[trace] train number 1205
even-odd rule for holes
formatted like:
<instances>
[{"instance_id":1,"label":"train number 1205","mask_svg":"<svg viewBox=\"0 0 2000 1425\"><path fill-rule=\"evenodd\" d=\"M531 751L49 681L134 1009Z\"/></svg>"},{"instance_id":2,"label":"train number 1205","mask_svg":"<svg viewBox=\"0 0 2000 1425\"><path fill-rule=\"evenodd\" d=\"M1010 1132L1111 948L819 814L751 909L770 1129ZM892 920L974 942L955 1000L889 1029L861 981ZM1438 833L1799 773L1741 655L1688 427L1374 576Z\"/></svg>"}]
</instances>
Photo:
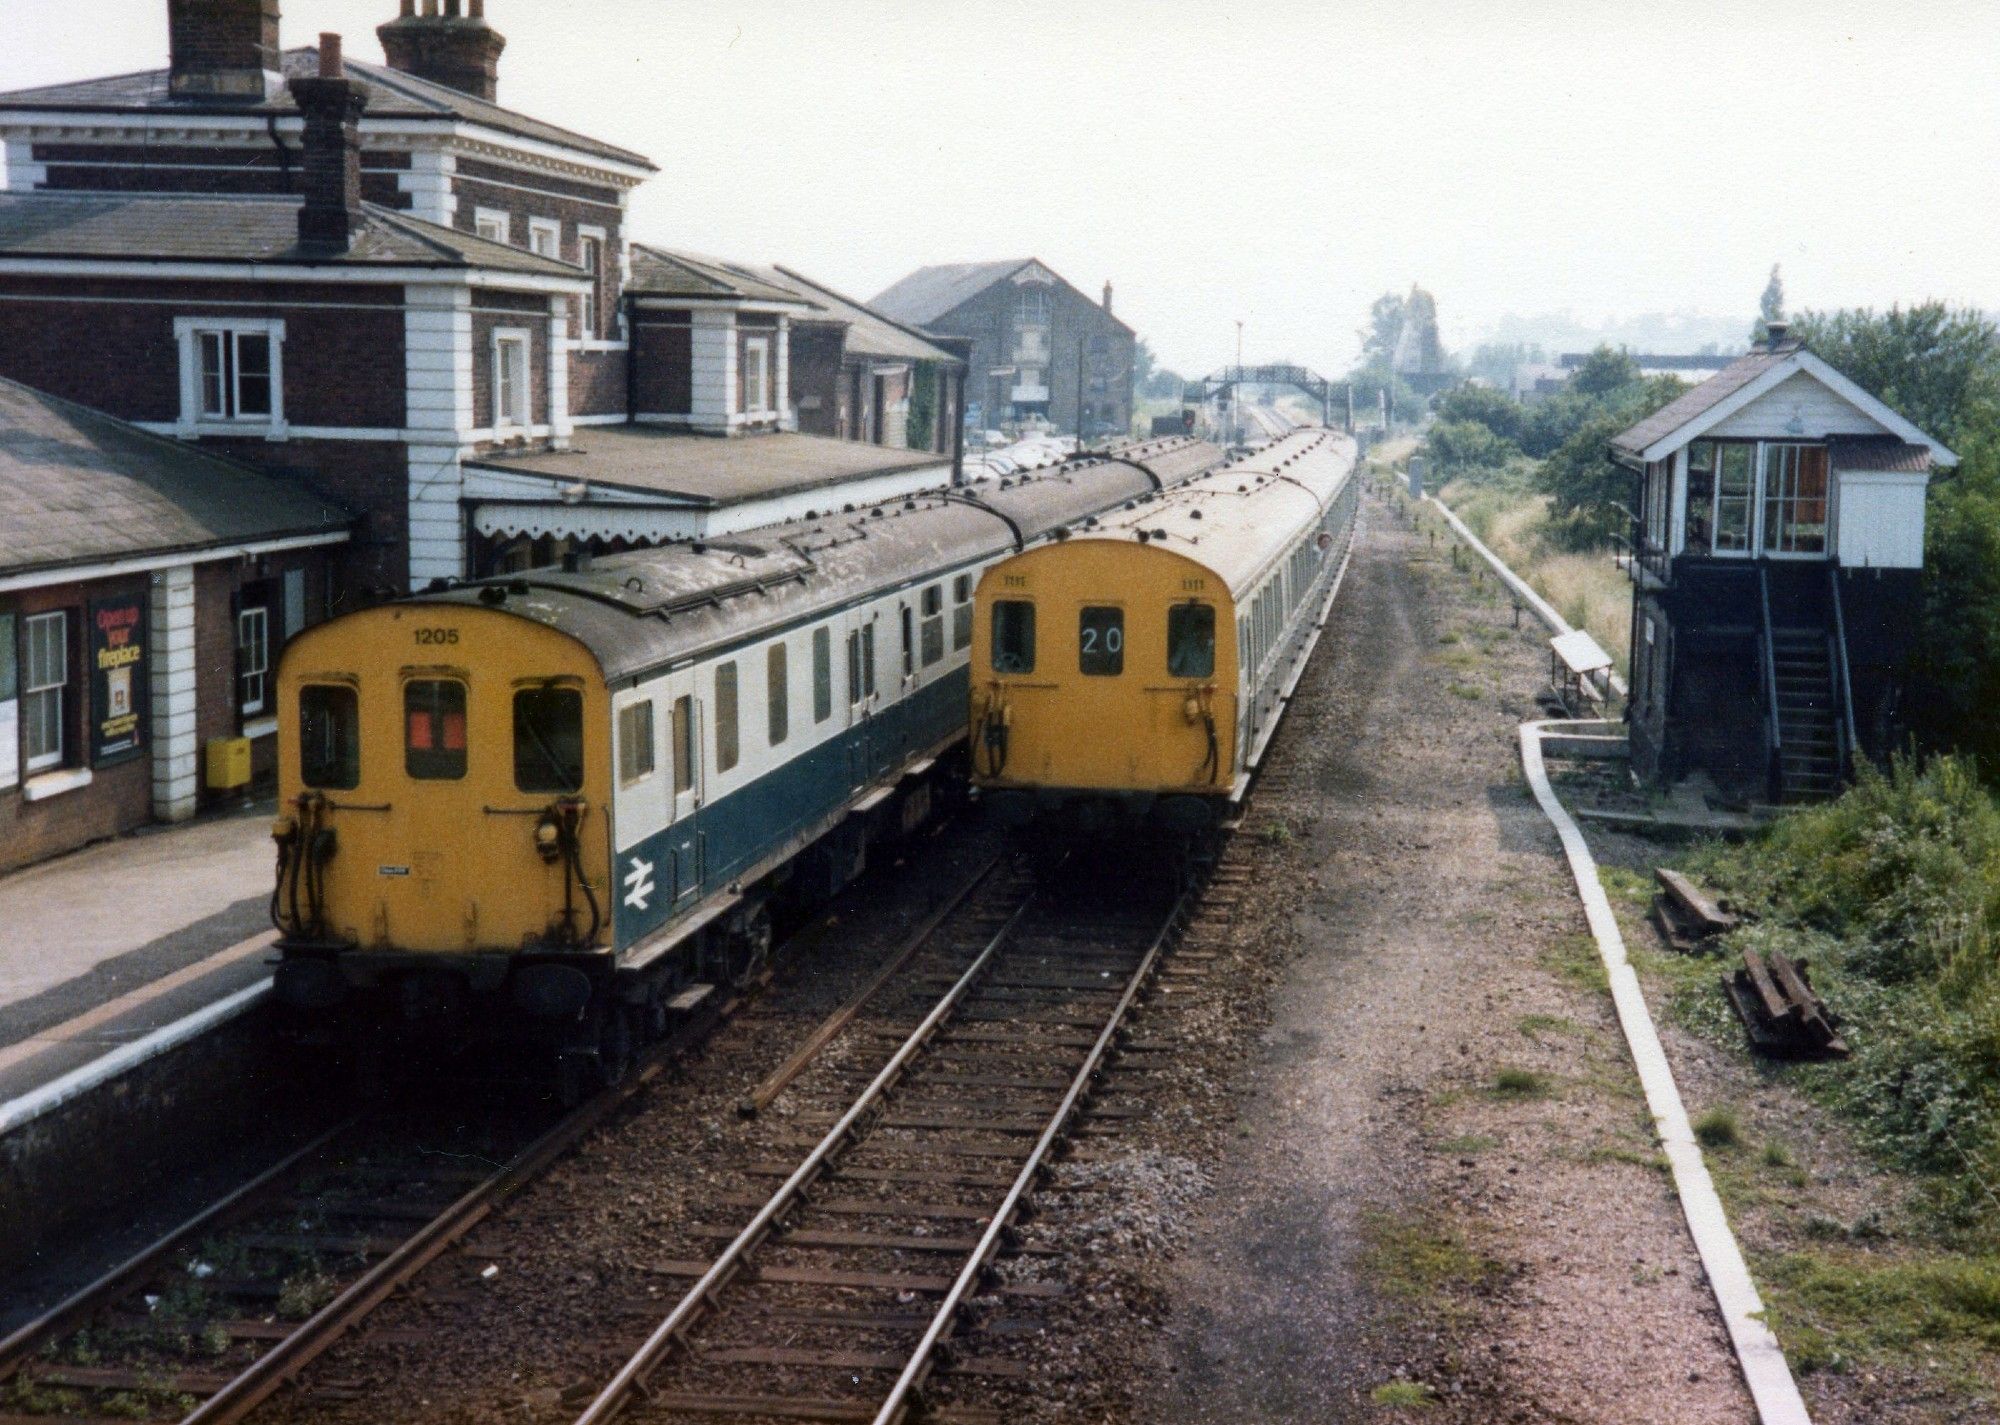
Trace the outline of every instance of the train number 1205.
<instances>
[{"instance_id":1,"label":"train number 1205","mask_svg":"<svg viewBox=\"0 0 2000 1425\"><path fill-rule=\"evenodd\" d=\"M454 628L433 628L421 627L414 630L414 640L417 645L456 645L459 641L459 631Z\"/></svg>"}]
</instances>

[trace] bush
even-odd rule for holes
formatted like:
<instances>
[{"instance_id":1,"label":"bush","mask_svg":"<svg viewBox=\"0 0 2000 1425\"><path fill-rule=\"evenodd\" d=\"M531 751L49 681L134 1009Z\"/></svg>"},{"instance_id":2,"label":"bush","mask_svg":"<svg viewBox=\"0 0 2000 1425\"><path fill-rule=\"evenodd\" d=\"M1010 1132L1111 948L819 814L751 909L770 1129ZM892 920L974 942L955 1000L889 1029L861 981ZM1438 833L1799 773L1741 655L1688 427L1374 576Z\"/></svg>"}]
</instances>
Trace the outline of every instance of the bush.
<instances>
[{"instance_id":1,"label":"bush","mask_svg":"<svg viewBox=\"0 0 2000 1425\"><path fill-rule=\"evenodd\" d=\"M1435 422L1425 436L1424 451L1442 473L1452 475L1471 469L1500 467L1518 453L1515 447L1482 424L1467 419Z\"/></svg>"},{"instance_id":2,"label":"bush","mask_svg":"<svg viewBox=\"0 0 2000 1425\"><path fill-rule=\"evenodd\" d=\"M1503 441L1518 444L1527 415L1525 408L1503 392L1487 386L1465 384L1435 398L1432 404L1432 414L1439 422L1472 422L1481 425Z\"/></svg>"}]
</instances>

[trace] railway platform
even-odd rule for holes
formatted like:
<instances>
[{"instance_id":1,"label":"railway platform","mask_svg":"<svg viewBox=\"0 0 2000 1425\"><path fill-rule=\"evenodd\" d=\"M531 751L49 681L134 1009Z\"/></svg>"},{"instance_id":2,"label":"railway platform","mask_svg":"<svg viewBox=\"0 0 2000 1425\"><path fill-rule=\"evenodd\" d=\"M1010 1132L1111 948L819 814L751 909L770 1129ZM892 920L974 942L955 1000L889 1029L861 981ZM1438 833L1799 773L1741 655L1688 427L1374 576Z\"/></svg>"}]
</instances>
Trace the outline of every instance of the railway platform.
<instances>
[{"instance_id":1,"label":"railway platform","mask_svg":"<svg viewBox=\"0 0 2000 1425\"><path fill-rule=\"evenodd\" d=\"M27 1115L54 1089L87 1087L80 1078L110 1076L172 1040L177 1030L220 1020L255 1001L269 976L265 952L273 936L265 914L272 860L267 802L177 826L151 829L106 842L0 877L0 1133Z\"/></svg>"}]
</instances>

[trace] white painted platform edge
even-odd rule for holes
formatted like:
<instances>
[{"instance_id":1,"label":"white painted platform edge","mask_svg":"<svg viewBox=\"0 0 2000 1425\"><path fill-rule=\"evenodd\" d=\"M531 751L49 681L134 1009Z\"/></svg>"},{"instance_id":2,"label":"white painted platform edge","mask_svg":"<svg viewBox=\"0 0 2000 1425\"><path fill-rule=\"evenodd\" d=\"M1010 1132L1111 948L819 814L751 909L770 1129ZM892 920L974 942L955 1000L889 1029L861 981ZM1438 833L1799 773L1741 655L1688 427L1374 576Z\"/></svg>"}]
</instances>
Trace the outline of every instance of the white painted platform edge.
<instances>
[{"instance_id":1,"label":"white painted platform edge","mask_svg":"<svg viewBox=\"0 0 2000 1425\"><path fill-rule=\"evenodd\" d=\"M58 1107L240 1015L267 997L273 983L268 977L170 1023L81 1066L17 1098L0 1105L0 1135L12 1132Z\"/></svg>"},{"instance_id":2,"label":"white painted platform edge","mask_svg":"<svg viewBox=\"0 0 2000 1425\"><path fill-rule=\"evenodd\" d=\"M1538 803L1559 835L1606 972L1617 1013L1669 1164L1685 1217L1763 1425L1810 1425L1810 1417L1779 1343L1763 1318L1764 1306L1707 1169L1636 974L1629 961L1616 916L1604 892L1596 863L1579 828L1556 796L1546 774L1540 742L1545 731L1572 726L1561 721L1524 723L1519 727L1523 768Z\"/></svg>"},{"instance_id":3,"label":"white painted platform edge","mask_svg":"<svg viewBox=\"0 0 2000 1425\"><path fill-rule=\"evenodd\" d=\"M1549 628L1559 636L1576 630L1538 593L1522 579L1472 532L1453 512L1433 495L1425 492L1423 499L1440 513L1459 537L1492 568L1513 593ZM1620 698L1628 695L1627 683L1618 673L1606 670L1606 681Z\"/></svg>"}]
</instances>

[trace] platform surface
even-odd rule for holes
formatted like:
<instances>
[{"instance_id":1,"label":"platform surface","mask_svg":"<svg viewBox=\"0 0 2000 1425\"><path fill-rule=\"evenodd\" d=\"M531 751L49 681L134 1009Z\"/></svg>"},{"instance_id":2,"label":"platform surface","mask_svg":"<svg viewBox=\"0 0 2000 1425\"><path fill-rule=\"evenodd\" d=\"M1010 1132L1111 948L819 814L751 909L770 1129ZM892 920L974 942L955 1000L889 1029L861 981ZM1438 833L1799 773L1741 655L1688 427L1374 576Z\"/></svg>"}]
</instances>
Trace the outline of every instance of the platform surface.
<instances>
[{"instance_id":1,"label":"platform surface","mask_svg":"<svg viewBox=\"0 0 2000 1425\"><path fill-rule=\"evenodd\" d=\"M0 1105L268 977L271 933L266 914L274 854L269 835L270 807L263 804L176 827L151 828L0 877Z\"/></svg>"}]
</instances>

